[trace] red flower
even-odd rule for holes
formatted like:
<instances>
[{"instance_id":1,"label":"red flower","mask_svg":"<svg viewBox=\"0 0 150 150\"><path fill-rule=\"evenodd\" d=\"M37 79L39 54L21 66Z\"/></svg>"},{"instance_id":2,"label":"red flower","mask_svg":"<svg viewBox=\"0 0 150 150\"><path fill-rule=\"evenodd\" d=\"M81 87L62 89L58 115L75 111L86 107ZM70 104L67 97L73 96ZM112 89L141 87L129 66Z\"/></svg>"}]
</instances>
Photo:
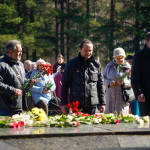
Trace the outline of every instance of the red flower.
<instances>
[{"instance_id":1,"label":"red flower","mask_svg":"<svg viewBox=\"0 0 150 150\"><path fill-rule=\"evenodd\" d=\"M79 126L79 122L77 120L75 124L77 126Z\"/></svg>"},{"instance_id":2,"label":"red flower","mask_svg":"<svg viewBox=\"0 0 150 150\"><path fill-rule=\"evenodd\" d=\"M78 108L76 107L75 106L75 111L78 112Z\"/></svg>"},{"instance_id":3,"label":"red flower","mask_svg":"<svg viewBox=\"0 0 150 150\"><path fill-rule=\"evenodd\" d=\"M24 121L19 121L20 125L23 126L25 125Z\"/></svg>"},{"instance_id":4,"label":"red flower","mask_svg":"<svg viewBox=\"0 0 150 150\"><path fill-rule=\"evenodd\" d=\"M50 73L52 76L53 72L53 67L50 65L42 65L42 68L45 73L45 74L49 75Z\"/></svg>"},{"instance_id":5,"label":"red flower","mask_svg":"<svg viewBox=\"0 0 150 150\"><path fill-rule=\"evenodd\" d=\"M72 108L73 107L75 103L73 101L71 104Z\"/></svg>"},{"instance_id":6,"label":"red flower","mask_svg":"<svg viewBox=\"0 0 150 150\"><path fill-rule=\"evenodd\" d=\"M86 114L82 113L82 117L86 116L84 115Z\"/></svg>"},{"instance_id":7,"label":"red flower","mask_svg":"<svg viewBox=\"0 0 150 150\"><path fill-rule=\"evenodd\" d=\"M73 107L75 108L72 108L73 113L74 112L78 112L78 108L77 107Z\"/></svg>"},{"instance_id":8,"label":"red flower","mask_svg":"<svg viewBox=\"0 0 150 150\"><path fill-rule=\"evenodd\" d=\"M77 115L81 115L80 114L82 115L82 112L78 112Z\"/></svg>"},{"instance_id":9,"label":"red flower","mask_svg":"<svg viewBox=\"0 0 150 150\"><path fill-rule=\"evenodd\" d=\"M69 109L70 108L70 104L68 104L65 106Z\"/></svg>"},{"instance_id":10,"label":"red flower","mask_svg":"<svg viewBox=\"0 0 150 150\"><path fill-rule=\"evenodd\" d=\"M13 122L13 124L9 127L16 128L16 124L18 123Z\"/></svg>"},{"instance_id":11,"label":"red flower","mask_svg":"<svg viewBox=\"0 0 150 150\"><path fill-rule=\"evenodd\" d=\"M16 125L16 127L20 128L21 127L21 123L19 121Z\"/></svg>"},{"instance_id":12,"label":"red flower","mask_svg":"<svg viewBox=\"0 0 150 150\"><path fill-rule=\"evenodd\" d=\"M102 118L102 116L100 115L97 116L100 118Z\"/></svg>"},{"instance_id":13,"label":"red flower","mask_svg":"<svg viewBox=\"0 0 150 150\"><path fill-rule=\"evenodd\" d=\"M118 123L120 123L119 119L116 119L115 121L116 125Z\"/></svg>"},{"instance_id":14,"label":"red flower","mask_svg":"<svg viewBox=\"0 0 150 150\"><path fill-rule=\"evenodd\" d=\"M96 117L98 117L98 115L96 114L93 115Z\"/></svg>"},{"instance_id":15,"label":"red flower","mask_svg":"<svg viewBox=\"0 0 150 150\"><path fill-rule=\"evenodd\" d=\"M78 107L79 106L79 102L77 100L74 104L75 107Z\"/></svg>"}]
</instances>

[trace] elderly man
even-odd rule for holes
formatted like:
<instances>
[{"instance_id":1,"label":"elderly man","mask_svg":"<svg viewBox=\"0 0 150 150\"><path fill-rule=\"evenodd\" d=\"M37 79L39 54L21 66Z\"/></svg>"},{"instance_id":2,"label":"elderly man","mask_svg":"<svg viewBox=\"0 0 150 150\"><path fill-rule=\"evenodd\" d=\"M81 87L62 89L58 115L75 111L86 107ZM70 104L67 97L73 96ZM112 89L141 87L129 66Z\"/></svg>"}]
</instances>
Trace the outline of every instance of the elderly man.
<instances>
[{"instance_id":1,"label":"elderly man","mask_svg":"<svg viewBox=\"0 0 150 150\"><path fill-rule=\"evenodd\" d=\"M87 40L83 40L80 45L79 48L79 55L73 59L69 61L65 67L65 71L64 71L62 79L61 98L62 112L66 114L66 105L68 102L68 90L70 87L70 102L75 102L76 100L79 101L79 109L84 113L94 114L96 109L97 104L100 104L100 112L104 112L105 108L104 88L103 83L103 77L100 64L96 61L92 55L93 53L93 44L91 41Z\"/></svg>"},{"instance_id":2,"label":"elderly man","mask_svg":"<svg viewBox=\"0 0 150 150\"><path fill-rule=\"evenodd\" d=\"M30 64L33 63L29 60L26 60L24 63L25 73L28 73L30 70Z\"/></svg>"},{"instance_id":3,"label":"elderly man","mask_svg":"<svg viewBox=\"0 0 150 150\"><path fill-rule=\"evenodd\" d=\"M20 60L21 60L22 53L22 49L21 44L19 41L15 40L12 40L8 42L5 49L6 53L5 53L3 58L0 61L0 115L6 116L10 116L14 114L22 112L22 92L20 89L20 87L24 84L25 78L25 70L23 65ZM17 98L13 98L13 94L17 96Z\"/></svg>"}]
</instances>

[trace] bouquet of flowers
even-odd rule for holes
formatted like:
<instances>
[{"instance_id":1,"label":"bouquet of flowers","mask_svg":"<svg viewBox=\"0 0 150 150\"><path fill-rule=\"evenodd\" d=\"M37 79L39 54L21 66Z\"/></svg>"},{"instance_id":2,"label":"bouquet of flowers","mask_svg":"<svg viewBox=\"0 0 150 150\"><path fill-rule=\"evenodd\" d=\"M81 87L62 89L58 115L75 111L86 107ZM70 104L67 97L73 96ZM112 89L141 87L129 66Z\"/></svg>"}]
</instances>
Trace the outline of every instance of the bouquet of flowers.
<instances>
[{"instance_id":1,"label":"bouquet of flowers","mask_svg":"<svg viewBox=\"0 0 150 150\"><path fill-rule=\"evenodd\" d=\"M131 73L131 69L129 70L125 70L127 71L123 72L122 76L119 77L115 82L115 87L117 85L117 81L122 80L126 77L130 75Z\"/></svg>"},{"instance_id":2,"label":"bouquet of flowers","mask_svg":"<svg viewBox=\"0 0 150 150\"><path fill-rule=\"evenodd\" d=\"M71 114L71 111L76 112L78 112L79 101L75 101L77 102L72 102L70 106L70 104L67 104L66 106L70 112Z\"/></svg>"},{"instance_id":3,"label":"bouquet of flowers","mask_svg":"<svg viewBox=\"0 0 150 150\"><path fill-rule=\"evenodd\" d=\"M33 77L28 80L27 79L27 83L26 81L25 83L20 89L23 91L27 89L32 82L33 79L36 79L42 76L43 75L47 74L47 75L51 74L52 76L53 72L53 69L51 65L42 65L42 70L44 71L40 72L38 71L37 73L33 75ZM16 98L19 96L13 95L12 98Z\"/></svg>"},{"instance_id":4,"label":"bouquet of flowers","mask_svg":"<svg viewBox=\"0 0 150 150\"><path fill-rule=\"evenodd\" d=\"M27 87L32 83L30 82L34 79L36 79L42 76L43 75L47 74L47 75L51 74L52 76L53 72L53 69L51 65L42 65L42 69L43 71L42 72L38 72L35 74L34 74L32 78L31 78L20 88L22 91L27 89Z\"/></svg>"},{"instance_id":5,"label":"bouquet of flowers","mask_svg":"<svg viewBox=\"0 0 150 150\"><path fill-rule=\"evenodd\" d=\"M45 85L45 87L49 90L52 88L53 84L49 82L48 81Z\"/></svg>"}]
</instances>

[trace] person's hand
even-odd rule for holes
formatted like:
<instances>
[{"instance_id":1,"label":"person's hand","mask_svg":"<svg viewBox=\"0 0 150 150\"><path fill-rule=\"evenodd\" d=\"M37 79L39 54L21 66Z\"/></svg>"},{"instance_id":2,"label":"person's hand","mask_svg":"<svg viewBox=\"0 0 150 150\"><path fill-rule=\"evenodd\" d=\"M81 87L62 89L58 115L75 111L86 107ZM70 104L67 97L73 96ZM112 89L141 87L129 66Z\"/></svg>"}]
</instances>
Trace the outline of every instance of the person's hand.
<instances>
[{"instance_id":1,"label":"person's hand","mask_svg":"<svg viewBox=\"0 0 150 150\"><path fill-rule=\"evenodd\" d=\"M123 85L124 84L122 80L118 80L117 83L119 85Z\"/></svg>"},{"instance_id":2,"label":"person's hand","mask_svg":"<svg viewBox=\"0 0 150 150\"><path fill-rule=\"evenodd\" d=\"M111 81L109 84L111 87L115 85L115 81Z\"/></svg>"},{"instance_id":3,"label":"person's hand","mask_svg":"<svg viewBox=\"0 0 150 150\"><path fill-rule=\"evenodd\" d=\"M66 105L62 105L61 108L63 114L66 114Z\"/></svg>"},{"instance_id":4,"label":"person's hand","mask_svg":"<svg viewBox=\"0 0 150 150\"><path fill-rule=\"evenodd\" d=\"M141 102L145 102L145 98L144 94L140 94L138 97L138 101Z\"/></svg>"},{"instance_id":5,"label":"person's hand","mask_svg":"<svg viewBox=\"0 0 150 150\"><path fill-rule=\"evenodd\" d=\"M48 89L46 88L48 87L43 87L43 93L50 93L50 90Z\"/></svg>"},{"instance_id":6,"label":"person's hand","mask_svg":"<svg viewBox=\"0 0 150 150\"><path fill-rule=\"evenodd\" d=\"M100 113L104 113L105 109L105 105L100 105L99 107Z\"/></svg>"},{"instance_id":7,"label":"person's hand","mask_svg":"<svg viewBox=\"0 0 150 150\"><path fill-rule=\"evenodd\" d=\"M36 80L32 79L30 85L29 83L29 87L32 87L36 82Z\"/></svg>"},{"instance_id":8,"label":"person's hand","mask_svg":"<svg viewBox=\"0 0 150 150\"><path fill-rule=\"evenodd\" d=\"M16 91L14 95L19 96L22 94L22 90L18 89L16 89Z\"/></svg>"}]
</instances>

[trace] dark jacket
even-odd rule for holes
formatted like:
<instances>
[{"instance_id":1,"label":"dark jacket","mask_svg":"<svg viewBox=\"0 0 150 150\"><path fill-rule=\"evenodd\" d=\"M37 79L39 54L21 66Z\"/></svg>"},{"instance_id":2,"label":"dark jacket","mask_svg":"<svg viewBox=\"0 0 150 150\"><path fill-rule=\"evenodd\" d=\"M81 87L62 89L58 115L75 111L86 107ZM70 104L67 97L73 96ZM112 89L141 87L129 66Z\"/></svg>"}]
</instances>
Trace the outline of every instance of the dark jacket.
<instances>
[{"instance_id":1,"label":"dark jacket","mask_svg":"<svg viewBox=\"0 0 150 150\"><path fill-rule=\"evenodd\" d=\"M66 105L68 102L68 90L70 86L70 102L75 102L77 99L79 102L79 106L82 107L89 107L92 105L100 104L101 105L105 105L104 92L103 80L103 76L101 71L101 67L99 63L95 60L93 56L85 62L80 53L79 54L79 55L73 59L69 61L68 62L65 68L62 79L61 98L61 103L62 105Z\"/></svg>"},{"instance_id":2,"label":"dark jacket","mask_svg":"<svg viewBox=\"0 0 150 150\"><path fill-rule=\"evenodd\" d=\"M56 62L53 67L53 73L56 73L57 72L57 68L60 66L64 65L65 63L60 64L57 62Z\"/></svg>"},{"instance_id":3,"label":"dark jacket","mask_svg":"<svg viewBox=\"0 0 150 150\"><path fill-rule=\"evenodd\" d=\"M21 86L21 82L17 79L20 78L22 82L22 84L24 84L25 76L25 70L23 64L19 61L14 61L11 59L5 54L3 58L3 59L0 60L0 110L4 110L8 111L13 112L21 111L22 109L22 95L21 95L17 98L16 99L12 98L16 90L16 88L20 88ZM12 68L13 65L14 67L18 73L18 75L17 76L15 72Z\"/></svg>"},{"instance_id":4,"label":"dark jacket","mask_svg":"<svg viewBox=\"0 0 150 150\"><path fill-rule=\"evenodd\" d=\"M147 102L148 100L150 103L150 49L146 46L148 45L145 45L143 50L142 50L138 52L134 55L132 67L131 82L136 98L141 94L144 94Z\"/></svg>"}]
</instances>

